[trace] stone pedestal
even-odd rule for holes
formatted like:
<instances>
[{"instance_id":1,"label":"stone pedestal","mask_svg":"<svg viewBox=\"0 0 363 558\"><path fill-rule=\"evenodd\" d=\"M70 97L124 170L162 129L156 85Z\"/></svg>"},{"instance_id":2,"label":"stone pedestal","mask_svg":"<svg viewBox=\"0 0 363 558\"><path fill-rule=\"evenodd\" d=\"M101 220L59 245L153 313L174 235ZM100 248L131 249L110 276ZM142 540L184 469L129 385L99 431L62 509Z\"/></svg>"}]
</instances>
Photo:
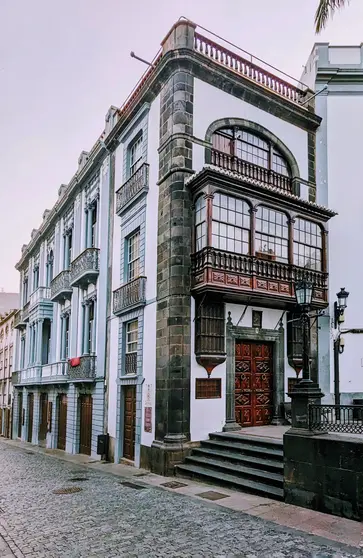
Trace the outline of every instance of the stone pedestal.
<instances>
[{"instance_id":1,"label":"stone pedestal","mask_svg":"<svg viewBox=\"0 0 363 558\"><path fill-rule=\"evenodd\" d=\"M296 384L292 392L288 394L291 399L292 428L288 432L289 434L302 435L311 435L322 434L322 431L316 432L309 429L309 404L319 404L324 395L321 390L318 384L309 380L302 380Z\"/></svg>"}]
</instances>

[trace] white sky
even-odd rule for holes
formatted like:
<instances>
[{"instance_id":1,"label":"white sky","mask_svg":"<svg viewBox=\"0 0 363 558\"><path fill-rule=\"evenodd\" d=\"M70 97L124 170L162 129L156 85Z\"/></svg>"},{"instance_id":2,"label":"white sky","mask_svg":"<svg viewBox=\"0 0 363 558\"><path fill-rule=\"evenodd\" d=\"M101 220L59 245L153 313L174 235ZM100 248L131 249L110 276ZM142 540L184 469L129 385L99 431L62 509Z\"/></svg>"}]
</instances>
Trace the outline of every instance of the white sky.
<instances>
[{"instance_id":1,"label":"white sky","mask_svg":"<svg viewBox=\"0 0 363 558\"><path fill-rule=\"evenodd\" d=\"M31 230L39 227L44 209L51 208L56 200L59 184L68 182L76 170L78 157L82 150L89 150L103 129L105 114L111 104L120 106L146 67L129 57L131 49L144 59L152 59L168 29L182 15L213 31L273 65L298 78L315 41L339 44L360 44L363 40L363 1L355 0L344 10L338 13L321 36L315 37L313 21L318 0L207 0L185 0L179 3L168 0L141 0L137 1L115 0L0 0L0 209L0 286L7 291L18 291L19 280L14 265L20 258L22 244L29 242Z\"/></svg>"}]
</instances>

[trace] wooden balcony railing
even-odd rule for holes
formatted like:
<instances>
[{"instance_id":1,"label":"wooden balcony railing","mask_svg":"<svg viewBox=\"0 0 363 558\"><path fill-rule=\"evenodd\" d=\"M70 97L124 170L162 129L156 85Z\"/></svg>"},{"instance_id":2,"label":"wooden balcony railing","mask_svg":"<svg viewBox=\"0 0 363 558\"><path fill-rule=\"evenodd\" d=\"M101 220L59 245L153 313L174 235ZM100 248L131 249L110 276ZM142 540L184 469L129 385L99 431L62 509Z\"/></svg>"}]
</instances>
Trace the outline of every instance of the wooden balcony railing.
<instances>
[{"instance_id":1,"label":"wooden balcony railing","mask_svg":"<svg viewBox=\"0 0 363 558\"><path fill-rule=\"evenodd\" d=\"M212 149L211 152L211 164L236 173L251 179L255 179L267 185L275 187L289 193L293 192L292 180L291 177L280 174L274 171L240 159L234 156Z\"/></svg>"},{"instance_id":2,"label":"wooden balcony railing","mask_svg":"<svg viewBox=\"0 0 363 558\"><path fill-rule=\"evenodd\" d=\"M113 313L116 315L120 315L124 311L134 307L144 305L146 302L146 277L138 277L138 278L123 285L113 292Z\"/></svg>"},{"instance_id":3,"label":"wooden balcony railing","mask_svg":"<svg viewBox=\"0 0 363 558\"><path fill-rule=\"evenodd\" d=\"M228 289L235 292L254 292L271 296L294 300L294 284L304 277L313 283L314 287L313 301L317 304L326 305L328 282L328 277L327 273L295 266L287 263L265 260L250 256L236 254L216 249L212 247L207 247L192 255L192 287L194 291Z\"/></svg>"},{"instance_id":4,"label":"wooden balcony railing","mask_svg":"<svg viewBox=\"0 0 363 558\"><path fill-rule=\"evenodd\" d=\"M133 201L143 192L147 192L149 183L149 164L144 163L121 187L116 193L116 212L119 216L124 211L131 201Z\"/></svg>"},{"instance_id":5,"label":"wooden balcony railing","mask_svg":"<svg viewBox=\"0 0 363 558\"><path fill-rule=\"evenodd\" d=\"M305 94L307 89L302 83L298 82L294 85L250 61L243 57L238 55L222 46L195 32L194 41L194 49L201 54L237 73L247 78L296 104L301 104L305 99ZM307 104L302 106L307 109Z\"/></svg>"}]
</instances>

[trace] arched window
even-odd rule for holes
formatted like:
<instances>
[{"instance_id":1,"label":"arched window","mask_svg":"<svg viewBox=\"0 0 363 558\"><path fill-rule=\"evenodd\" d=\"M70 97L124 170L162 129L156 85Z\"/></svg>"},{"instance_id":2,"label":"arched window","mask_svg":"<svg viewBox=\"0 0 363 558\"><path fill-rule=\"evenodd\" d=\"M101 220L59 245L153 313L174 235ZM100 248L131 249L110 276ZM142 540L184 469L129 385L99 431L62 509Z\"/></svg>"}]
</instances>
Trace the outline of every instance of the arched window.
<instances>
[{"instance_id":1,"label":"arched window","mask_svg":"<svg viewBox=\"0 0 363 558\"><path fill-rule=\"evenodd\" d=\"M261 258L274 260L288 263L288 251L289 233L287 217L284 213L259 205L256 216L256 223L255 242L256 256Z\"/></svg>"},{"instance_id":2,"label":"arched window","mask_svg":"<svg viewBox=\"0 0 363 558\"><path fill-rule=\"evenodd\" d=\"M53 273L54 259L53 250L50 250L47 257L46 270L47 287L49 287L51 282L53 278Z\"/></svg>"},{"instance_id":3,"label":"arched window","mask_svg":"<svg viewBox=\"0 0 363 558\"><path fill-rule=\"evenodd\" d=\"M218 249L240 254L248 254L250 242L250 217L248 204L244 201L224 194L216 193L213 200L212 223L212 246Z\"/></svg>"},{"instance_id":4,"label":"arched window","mask_svg":"<svg viewBox=\"0 0 363 558\"><path fill-rule=\"evenodd\" d=\"M297 266L304 267L321 271L322 267L322 234L321 229L317 224L304 219L297 218L294 224L294 264Z\"/></svg>"},{"instance_id":5,"label":"arched window","mask_svg":"<svg viewBox=\"0 0 363 558\"><path fill-rule=\"evenodd\" d=\"M219 152L253 164L266 169L271 170L283 176L290 177L291 173L288 163L282 155L270 141L262 137L237 127L219 130L213 134L212 139L213 149Z\"/></svg>"},{"instance_id":6,"label":"arched window","mask_svg":"<svg viewBox=\"0 0 363 558\"><path fill-rule=\"evenodd\" d=\"M195 233L196 247L196 251L203 249L206 245L207 236L206 225L206 201L204 196L200 196L196 201L195 208Z\"/></svg>"}]
</instances>

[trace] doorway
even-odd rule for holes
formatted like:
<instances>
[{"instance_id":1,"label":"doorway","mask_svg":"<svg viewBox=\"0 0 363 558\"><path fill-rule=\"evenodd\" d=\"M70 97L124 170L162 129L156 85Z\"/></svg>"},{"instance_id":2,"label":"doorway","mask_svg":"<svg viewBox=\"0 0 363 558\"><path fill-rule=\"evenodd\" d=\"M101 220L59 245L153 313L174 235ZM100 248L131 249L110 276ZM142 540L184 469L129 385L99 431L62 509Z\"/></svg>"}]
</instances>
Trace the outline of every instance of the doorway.
<instances>
[{"instance_id":1,"label":"doorway","mask_svg":"<svg viewBox=\"0 0 363 558\"><path fill-rule=\"evenodd\" d=\"M41 393L40 398L40 406L39 410L40 414L39 437L39 445L43 446L45 445L47 430L47 423L48 395L47 393Z\"/></svg>"},{"instance_id":2,"label":"doorway","mask_svg":"<svg viewBox=\"0 0 363 558\"><path fill-rule=\"evenodd\" d=\"M87 455L91 455L92 424L92 395L81 395L79 399L80 403L80 440L79 453Z\"/></svg>"},{"instance_id":3,"label":"doorway","mask_svg":"<svg viewBox=\"0 0 363 558\"><path fill-rule=\"evenodd\" d=\"M136 386L133 385L124 387L124 429L123 452L123 457L132 461L134 461L135 455L135 437L136 415Z\"/></svg>"},{"instance_id":4,"label":"doorway","mask_svg":"<svg viewBox=\"0 0 363 558\"><path fill-rule=\"evenodd\" d=\"M18 438L21 438L22 431L23 417L23 396L22 392L18 392L18 423L17 434Z\"/></svg>"},{"instance_id":5,"label":"doorway","mask_svg":"<svg viewBox=\"0 0 363 558\"><path fill-rule=\"evenodd\" d=\"M67 415L67 397L64 393L58 396L58 431L57 444L57 448L61 450L65 450L66 446L66 437Z\"/></svg>"},{"instance_id":6,"label":"doorway","mask_svg":"<svg viewBox=\"0 0 363 558\"><path fill-rule=\"evenodd\" d=\"M32 441L33 421L34 401L34 394L29 392L28 397L28 430L27 441L31 443Z\"/></svg>"},{"instance_id":7,"label":"doorway","mask_svg":"<svg viewBox=\"0 0 363 558\"><path fill-rule=\"evenodd\" d=\"M267 425L271 423L273 415L273 356L272 343L264 343L249 341L236 340L235 347L235 408L236 422L243 427Z\"/></svg>"}]
</instances>

